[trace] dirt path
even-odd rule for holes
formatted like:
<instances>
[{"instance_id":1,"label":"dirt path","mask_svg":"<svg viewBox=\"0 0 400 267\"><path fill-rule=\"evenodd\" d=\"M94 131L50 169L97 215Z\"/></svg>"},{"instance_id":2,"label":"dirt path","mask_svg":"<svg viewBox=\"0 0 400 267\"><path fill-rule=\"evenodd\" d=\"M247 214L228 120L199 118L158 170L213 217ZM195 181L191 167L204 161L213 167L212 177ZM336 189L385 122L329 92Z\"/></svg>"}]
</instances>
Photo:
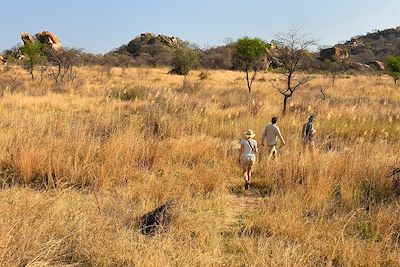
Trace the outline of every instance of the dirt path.
<instances>
[{"instance_id":1,"label":"dirt path","mask_svg":"<svg viewBox=\"0 0 400 267\"><path fill-rule=\"evenodd\" d=\"M224 232L239 233L243 230L246 217L253 215L258 212L263 205L265 205L264 200L265 198L261 197L257 197L249 195L238 196L230 193L227 197L228 203L228 209L225 218Z\"/></svg>"},{"instance_id":2,"label":"dirt path","mask_svg":"<svg viewBox=\"0 0 400 267\"><path fill-rule=\"evenodd\" d=\"M244 249L242 246L242 238L248 238L249 236L254 234L251 223L262 209L263 205L266 205L265 201L265 197L256 196L250 192L242 192L238 194L231 193L226 195L227 206L223 224L221 224L221 233L224 245L224 262L223 266L242 265L247 265L242 261L246 258L243 257Z\"/></svg>"}]
</instances>

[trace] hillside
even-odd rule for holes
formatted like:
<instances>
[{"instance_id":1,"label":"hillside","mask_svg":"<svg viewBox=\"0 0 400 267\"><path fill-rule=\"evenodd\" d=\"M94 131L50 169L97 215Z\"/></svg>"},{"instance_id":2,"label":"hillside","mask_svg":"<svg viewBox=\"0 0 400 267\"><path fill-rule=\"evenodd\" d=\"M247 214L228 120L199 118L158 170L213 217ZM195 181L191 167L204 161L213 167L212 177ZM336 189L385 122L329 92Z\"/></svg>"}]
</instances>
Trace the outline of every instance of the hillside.
<instances>
[{"instance_id":1,"label":"hillside","mask_svg":"<svg viewBox=\"0 0 400 267\"><path fill-rule=\"evenodd\" d=\"M182 40L176 37L164 35L158 35L151 33L142 33L127 43L121 46L115 50L110 53L113 53L127 55L131 57L136 61L136 65L164 66L166 66L170 64L174 50L177 46L178 47L183 44Z\"/></svg>"},{"instance_id":2,"label":"hillside","mask_svg":"<svg viewBox=\"0 0 400 267\"><path fill-rule=\"evenodd\" d=\"M400 55L400 27L389 29L379 30L363 35L356 36L345 42L335 46L343 49L348 52L349 58L352 62L361 63L366 63L374 61L380 61L385 62L387 57L391 55ZM169 66L174 49L185 42L176 37L150 33L143 33L117 49L109 53L129 56L135 62L134 65L161 66ZM233 48L234 42L226 45L211 47L203 50L199 49L194 45L191 46L197 51L199 60L199 66L209 69L234 69L235 63L233 57Z\"/></svg>"},{"instance_id":3,"label":"hillside","mask_svg":"<svg viewBox=\"0 0 400 267\"><path fill-rule=\"evenodd\" d=\"M382 31L378 30L371 33L354 37L350 40L342 44L336 45L349 51L350 59L361 63L365 63L377 60L381 61L385 61L388 56L393 55L400 55L400 27L388 29Z\"/></svg>"}]
</instances>

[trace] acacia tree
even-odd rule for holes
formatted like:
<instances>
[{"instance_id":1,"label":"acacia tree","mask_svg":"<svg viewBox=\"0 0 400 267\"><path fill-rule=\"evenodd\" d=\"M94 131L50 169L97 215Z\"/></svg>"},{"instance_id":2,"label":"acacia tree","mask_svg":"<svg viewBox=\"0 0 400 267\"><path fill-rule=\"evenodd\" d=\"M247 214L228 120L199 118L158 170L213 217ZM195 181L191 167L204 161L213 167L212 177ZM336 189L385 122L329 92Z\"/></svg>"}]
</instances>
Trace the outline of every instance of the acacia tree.
<instances>
[{"instance_id":1,"label":"acacia tree","mask_svg":"<svg viewBox=\"0 0 400 267\"><path fill-rule=\"evenodd\" d=\"M283 33L276 36L277 45L275 53L277 59L281 63L281 67L279 69L280 73L285 77L285 86L279 86L273 83L273 87L277 89L279 93L283 96L283 106L282 113L285 114L287 110L287 105L288 101L300 87L309 81L309 77L303 76L299 78L297 74L302 71L306 70L311 58L311 54L307 49L312 46L316 45L316 41L303 34L301 34L297 28L291 28L287 33Z\"/></svg>"},{"instance_id":2,"label":"acacia tree","mask_svg":"<svg viewBox=\"0 0 400 267\"><path fill-rule=\"evenodd\" d=\"M264 65L265 60L265 56L267 48L270 48L270 45L259 38L254 38L244 37L237 40L235 49L236 51L236 57L244 64L244 68L246 73L246 77L247 85L249 93L251 93L252 85L258 71L262 69ZM253 73L250 78L250 72L254 72Z\"/></svg>"},{"instance_id":3,"label":"acacia tree","mask_svg":"<svg viewBox=\"0 0 400 267\"><path fill-rule=\"evenodd\" d=\"M28 43L21 47L21 52L23 55L23 66L26 71L31 75L31 79L33 80L35 79L34 74L34 70L35 66L40 64L44 62L46 58L43 52L43 48L44 48L43 44L42 44L38 42L34 42L32 43Z\"/></svg>"},{"instance_id":4,"label":"acacia tree","mask_svg":"<svg viewBox=\"0 0 400 267\"><path fill-rule=\"evenodd\" d=\"M389 56L388 59L387 67L389 72L389 75L392 76L393 79L395 84L397 84L397 82L400 78L400 56Z\"/></svg>"}]
</instances>

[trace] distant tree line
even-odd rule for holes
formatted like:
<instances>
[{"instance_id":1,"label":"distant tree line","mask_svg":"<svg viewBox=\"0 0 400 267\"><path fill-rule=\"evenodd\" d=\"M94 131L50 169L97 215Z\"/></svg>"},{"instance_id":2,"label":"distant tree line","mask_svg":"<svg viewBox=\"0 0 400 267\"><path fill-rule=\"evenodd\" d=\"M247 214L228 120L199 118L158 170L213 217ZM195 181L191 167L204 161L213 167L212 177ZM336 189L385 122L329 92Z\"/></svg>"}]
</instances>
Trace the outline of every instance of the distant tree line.
<instances>
[{"instance_id":1,"label":"distant tree line","mask_svg":"<svg viewBox=\"0 0 400 267\"><path fill-rule=\"evenodd\" d=\"M234 41L230 40L224 45L202 49L196 45L166 36L157 36L150 34L142 34L129 42L108 53L97 55L74 49L64 49L75 55L72 66L83 65L101 65L107 67L135 67L139 66L154 67L170 67L170 73L186 75L190 69L220 69L245 71L248 75L250 70L258 69L253 74L262 69L273 68L279 71L282 67L282 62L276 61L280 64L268 62L264 65L263 59L268 56L263 53L259 54L257 61L251 62L243 57L243 53L239 52L238 47L243 38ZM49 75L60 84L65 79L73 79L73 67L67 71L68 75L54 74L54 70L59 70L69 67L59 63L61 62L53 55L43 47L15 47L2 52L8 62L13 62L22 57L22 64L34 80L36 68L40 69L41 77L44 73ZM307 57L301 71L325 73L331 75L333 85L337 75L341 73L348 73L364 71L368 69L354 69L354 65L341 61L320 60L318 52L307 51ZM376 43L384 37L388 38L396 33L392 31L388 32L383 31L374 33L365 38L361 49L366 49L365 40L374 39ZM248 89L251 90L251 84L255 76L248 76L247 83ZM279 40L273 40L273 46L279 50ZM396 77L398 71L388 71ZM270 44L265 42L265 50ZM355 48L356 50L357 44L352 44ZM385 62L389 62L386 57Z\"/></svg>"}]
</instances>

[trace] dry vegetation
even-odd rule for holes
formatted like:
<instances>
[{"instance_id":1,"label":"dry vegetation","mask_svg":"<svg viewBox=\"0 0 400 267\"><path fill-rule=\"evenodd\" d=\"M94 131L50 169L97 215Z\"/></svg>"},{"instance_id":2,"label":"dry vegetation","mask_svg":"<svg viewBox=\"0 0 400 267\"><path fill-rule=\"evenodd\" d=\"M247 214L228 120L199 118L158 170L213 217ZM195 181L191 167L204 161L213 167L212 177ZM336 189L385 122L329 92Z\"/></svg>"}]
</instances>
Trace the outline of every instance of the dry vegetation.
<instances>
[{"instance_id":1,"label":"dry vegetation","mask_svg":"<svg viewBox=\"0 0 400 267\"><path fill-rule=\"evenodd\" d=\"M318 75L295 96L290 106L290 113L278 122L289 145L280 149L281 157L278 163L261 160L256 167L254 184L250 192L244 192L237 162L236 144L244 129L251 128L260 136L263 128L272 115L279 114L282 100L269 81L279 77L265 72L255 84L253 96L248 98L242 73L225 71L192 72L187 78L167 74L167 69L130 69L93 67L78 69L78 77L73 84L55 91L50 81L32 82L24 71L17 68L1 69L0 76L0 175L2 188L0 192L0 265L5 266L400 266L400 211L399 207L400 175L387 176L392 169L400 166L400 87L395 87L390 77L339 77L334 88L326 88L330 80ZM177 200L170 226L153 236L142 235L136 221L141 215L171 199ZM314 154L302 153L299 138L300 128L310 113L317 115L318 149ZM320 92L320 85L325 88L325 100Z\"/></svg>"}]
</instances>

